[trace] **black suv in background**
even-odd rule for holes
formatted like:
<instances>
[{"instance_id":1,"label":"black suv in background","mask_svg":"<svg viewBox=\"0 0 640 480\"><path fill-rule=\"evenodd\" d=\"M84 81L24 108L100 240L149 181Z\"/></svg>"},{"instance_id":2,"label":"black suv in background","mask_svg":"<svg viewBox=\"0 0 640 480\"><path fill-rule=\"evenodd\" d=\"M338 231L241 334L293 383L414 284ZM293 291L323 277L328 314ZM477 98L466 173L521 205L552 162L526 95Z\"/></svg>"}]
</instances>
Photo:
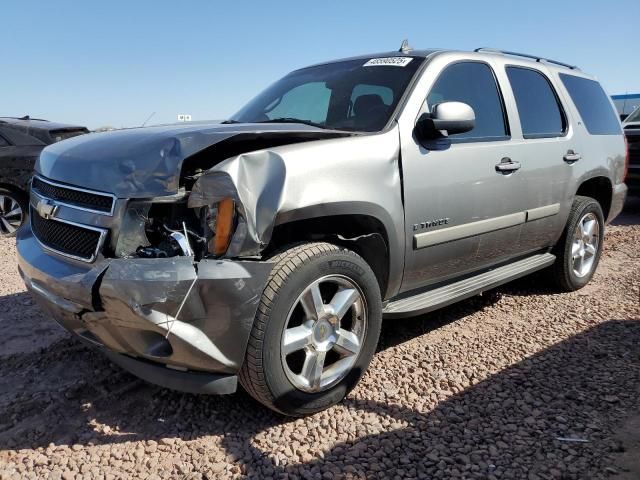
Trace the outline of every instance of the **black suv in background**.
<instances>
[{"instance_id":1,"label":"black suv in background","mask_svg":"<svg viewBox=\"0 0 640 480\"><path fill-rule=\"evenodd\" d=\"M640 196L640 108L638 108L623 122L624 131L628 145L628 153L629 157L628 168L628 173L625 182L629 189L629 194Z\"/></svg>"},{"instance_id":2,"label":"black suv in background","mask_svg":"<svg viewBox=\"0 0 640 480\"><path fill-rule=\"evenodd\" d=\"M32 119L27 116L19 118L0 117L0 236L13 236L18 227L25 221L28 211L28 183L32 175L35 162L43 148L47 145L90 132L87 128L51 122L39 119Z\"/></svg>"}]
</instances>

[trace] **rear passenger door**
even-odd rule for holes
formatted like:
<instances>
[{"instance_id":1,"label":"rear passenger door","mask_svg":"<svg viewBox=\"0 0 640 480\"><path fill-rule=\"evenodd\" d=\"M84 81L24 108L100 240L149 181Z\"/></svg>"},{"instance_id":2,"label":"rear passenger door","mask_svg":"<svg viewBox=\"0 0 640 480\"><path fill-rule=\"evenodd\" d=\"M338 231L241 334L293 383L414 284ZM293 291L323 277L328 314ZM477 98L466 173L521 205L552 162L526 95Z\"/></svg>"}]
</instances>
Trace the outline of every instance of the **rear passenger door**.
<instances>
[{"instance_id":1,"label":"rear passenger door","mask_svg":"<svg viewBox=\"0 0 640 480\"><path fill-rule=\"evenodd\" d=\"M522 65L506 64L505 70L515 106L513 140L519 145L522 167L520 171L521 181L521 194L526 200L526 220L523 226L517 248L520 252L525 253L553 245L561 234L571 205L571 195L568 191L572 174L572 165L581 158L574 131L570 127L568 118L559 96L548 75L545 71Z\"/></svg>"}]
</instances>

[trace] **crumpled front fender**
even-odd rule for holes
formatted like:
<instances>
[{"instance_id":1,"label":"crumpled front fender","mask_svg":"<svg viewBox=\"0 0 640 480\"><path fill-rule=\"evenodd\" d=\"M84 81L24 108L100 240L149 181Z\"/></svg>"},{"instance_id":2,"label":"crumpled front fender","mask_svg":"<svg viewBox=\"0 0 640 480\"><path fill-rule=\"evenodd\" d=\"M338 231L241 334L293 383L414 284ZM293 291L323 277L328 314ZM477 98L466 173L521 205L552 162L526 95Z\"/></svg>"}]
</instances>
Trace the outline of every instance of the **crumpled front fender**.
<instances>
[{"instance_id":1,"label":"crumpled front fender","mask_svg":"<svg viewBox=\"0 0 640 480\"><path fill-rule=\"evenodd\" d=\"M188 199L189 207L194 208L212 205L225 198L232 198L236 204L238 215L238 224L226 254L227 257L248 256L259 255L270 239L276 215L280 204L286 176L286 167L283 159L278 153L266 150L237 156L218 165L197 180Z\"/></svg>"}]
</instances>

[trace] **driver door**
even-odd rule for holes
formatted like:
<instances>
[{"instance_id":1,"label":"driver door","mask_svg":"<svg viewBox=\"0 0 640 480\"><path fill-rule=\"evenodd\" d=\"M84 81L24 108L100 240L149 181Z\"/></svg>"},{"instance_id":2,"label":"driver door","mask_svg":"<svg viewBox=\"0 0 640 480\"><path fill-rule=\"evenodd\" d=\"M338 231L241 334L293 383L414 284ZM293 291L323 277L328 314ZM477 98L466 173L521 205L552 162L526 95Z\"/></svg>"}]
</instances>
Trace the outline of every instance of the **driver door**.
<instances>
[{"instance_id":1,"label":"driver door","mask_svg":"<svg viewBox=\"0 0 640 480\"><path fill-rule=\"evenodd\" d=\"M505 105L493 65L486 62L462 60L443 62L435 59L427 69L418 87L425 86L422 92L423 106L419 113L430 110L434 104L450 101L464 102L474 109L476 120L474 130L428 143L418 141L413 134L414 116L411 123L405 118L401 126L401 152L405 195L406 263L401 292L434 284L477 270L517 254L518 239L524 222L525 198L521 195L522 183L519 170L500 171L496 166L507 161L516 164L521 161L520 155L512 143Z\"/></svg>"}]
</instances>

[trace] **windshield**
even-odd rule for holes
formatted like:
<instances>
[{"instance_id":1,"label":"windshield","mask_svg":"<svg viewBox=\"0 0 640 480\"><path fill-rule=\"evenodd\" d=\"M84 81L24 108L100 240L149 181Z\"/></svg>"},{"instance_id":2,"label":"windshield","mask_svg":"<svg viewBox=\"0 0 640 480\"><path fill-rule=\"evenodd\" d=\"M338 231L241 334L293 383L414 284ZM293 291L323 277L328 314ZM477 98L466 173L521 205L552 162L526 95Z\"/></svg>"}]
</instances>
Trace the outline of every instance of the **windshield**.
<instances>
[{"instance_id":1,"label":"windshield","mask_svg":"<svg viewBox=\"0 0 640 480\"><path fill-rule=\"evenodd\" d=\"M640 107L638 107L625 119L624 123L639 122L640 122Z\"/></svg>"},{"instance_id":2,"label":"windshield","mask_svg":"<svg viewBox=\"0 0 640 480\"><path fill-rule=\"evenodd\" d=\"M251 101L231 118L229 122L251 123L278 122L305 123L331 129L370 132L382 130L388 122L405 90L423 60L422 58L400 56L396 57L351 60L321 65L294 71L272 85Z\"/></svg>"}]
</instances>

